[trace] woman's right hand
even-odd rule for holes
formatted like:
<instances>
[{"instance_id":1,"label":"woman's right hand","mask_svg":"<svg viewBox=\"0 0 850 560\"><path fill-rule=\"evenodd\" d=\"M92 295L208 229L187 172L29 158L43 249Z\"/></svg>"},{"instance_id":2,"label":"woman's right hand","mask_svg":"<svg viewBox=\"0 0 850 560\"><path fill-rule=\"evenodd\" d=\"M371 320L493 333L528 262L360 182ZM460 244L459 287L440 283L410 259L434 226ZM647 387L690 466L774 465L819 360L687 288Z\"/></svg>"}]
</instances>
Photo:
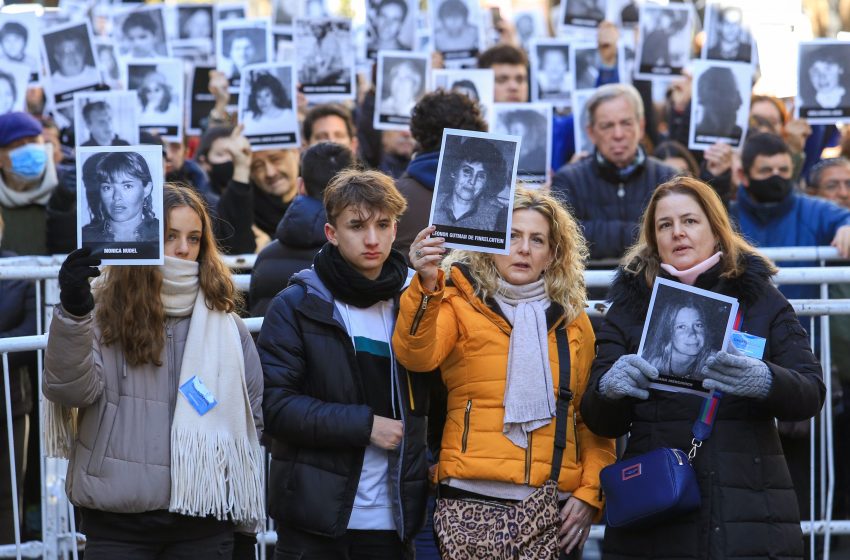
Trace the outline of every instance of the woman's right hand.
<instances>
[{"instance_id":1,"label":"woman's right hand","mask_svg":"<svg viewBox=\"0 0 850 560\"><path fill-rule=\"evenodd\" d=\"M60 269L58 277L58 281L60 288L60 301L64 310L75 316L81 317L86 315L94 308L94 304L89 279L100 275L100 271L97 267L102 263L98 257L91 257L91 248L85 247L74 250L67 256Z\"/></svg>"},{"instance_id":2,"label":"woman's right hand","mask_svg":"<svg viewBox=\"0 0 850 560\"><path fill-rule=\"evenodd\" d=\"M624 397L632 397L644 400L648 399L649 395L648 388L651 382L658 378L658 370L643 358L635 354L628 354L621 356L601 378L598 385L599 391L609 399L618 400Z\"/></svg>"},{"instance_id":3,"label":"woman's right hand","mask_svg":"<svg viewBox=\"0 0 850 560\"><path fill-rule=\"evenodd\" d=\"M444 246L446 239L438 237L428 237L436 230L436 226L428 226L418 234L411 245L409 253L409 261L420 277L420 282L425 290L432 291L436 289L437 283L439 264L446 250Z\"/></svg>"}]
</instances>

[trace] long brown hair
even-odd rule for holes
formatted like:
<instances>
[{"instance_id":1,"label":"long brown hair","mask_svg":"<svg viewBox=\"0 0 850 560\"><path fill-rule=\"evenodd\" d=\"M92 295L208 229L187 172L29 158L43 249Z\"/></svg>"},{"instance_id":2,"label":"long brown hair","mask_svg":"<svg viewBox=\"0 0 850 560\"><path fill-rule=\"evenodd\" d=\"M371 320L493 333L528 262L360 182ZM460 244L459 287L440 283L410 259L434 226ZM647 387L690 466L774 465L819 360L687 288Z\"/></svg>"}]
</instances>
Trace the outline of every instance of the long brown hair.
<instances>
[{"instance_id":1,"label":"long brown hair","mask_svg":"<svg viewBox=\"0 0 850 560\"><path fill-rule=\"evenodd\" d=\"M106 268L95 292L97 304L95 314L102 333L102 341L104 345L119 344L128 364L134 366L149 363L158 366L162 365L160 358L165 342L165 324L166 316L160 293L162 286L162 274L158 266L111 266ZM206 304L210 309L227 313L235 311L241 303L241 295L235 290L230 271L223 260L212 231L212 224L204 202L191 187L167 183L164 188L164 209L166 232L171 209L187 205L201 218L202 228L200 251L198 256L200 288L204 294Z\"/></svg>"},{"instance_id":2,"label":"long brown hair","mask_svg":"<svg viewBox=\"0 0 850 560\"><path fill-rule=\"evenodd\" d=\"M514 212L525 209L537 211L547 220L550 232L550 244L553 254L552 264L547 267L543 275L547 294L551 301L558 303L564 308L568 323L573 321L586 308L586 295L584 275L588 252L584 238L578 225L566 208L554 197L539 190L517 188L514 199ZM497 293L500 275L491 254L471 251L452 250L440 265L448 276L454 263L463 263L467 264L475 286L476 295L484 299Z\"/></svg>"},{"instance_id":3,"label":"long brown hair","mask_svg":"<svg viewBox=\"0 0 850 560\"><path fill-rule=\"evenodd\" d=\"M641 219L640 234L638 242L629 249L623 258L622 263L626 271L635 274L642 273L648 285L652 286L660 268L660 258L655 227L657 206L660 200L672 194L687 195L696 201L704 212L713 233L719 240L717 250L722 251L721 265L722 269L721 276L727 278L735 278L743 274L745 267L744 257L751 255L761 255L737 232L733 229L727 211L717 193L708 185L700 180L688 177L675 177L656 188ZM777 269L766 257L762 257L771 273L776 273Z\"/></svg>"}]
</instances>

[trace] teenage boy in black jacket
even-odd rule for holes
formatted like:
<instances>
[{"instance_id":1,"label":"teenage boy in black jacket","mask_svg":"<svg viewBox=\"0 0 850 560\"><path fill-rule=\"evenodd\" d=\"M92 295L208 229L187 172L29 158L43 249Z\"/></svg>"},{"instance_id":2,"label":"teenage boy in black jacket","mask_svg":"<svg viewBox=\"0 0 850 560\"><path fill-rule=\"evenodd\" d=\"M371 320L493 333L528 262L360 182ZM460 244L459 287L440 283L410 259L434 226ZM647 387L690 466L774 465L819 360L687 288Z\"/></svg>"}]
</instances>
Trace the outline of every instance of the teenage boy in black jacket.
<instances>
[{"instance_id":1,"label":"teenage boy in black jacket","mask_svg":"<svg viewBox=\"0 0 850 560\"><path fill-rule=\"evenodd\" d=\"M407 204L389 177L374 171L344 171L331 182L324 194L326 243L313 261L313 267L295 275L289 288L277 295L267 310L258 343L265 381L263 408L267 435L272 437L269 510L278 525L277 558L299 557L303 560L396 559L409 557L411 541L423 524L428 487L425 451L425 404L414 401L416 374L409 374L395 361L390 344L397 310L397 297L409 276L403 255L391 249L398 219Z\"/></svg>"}]
</instances>

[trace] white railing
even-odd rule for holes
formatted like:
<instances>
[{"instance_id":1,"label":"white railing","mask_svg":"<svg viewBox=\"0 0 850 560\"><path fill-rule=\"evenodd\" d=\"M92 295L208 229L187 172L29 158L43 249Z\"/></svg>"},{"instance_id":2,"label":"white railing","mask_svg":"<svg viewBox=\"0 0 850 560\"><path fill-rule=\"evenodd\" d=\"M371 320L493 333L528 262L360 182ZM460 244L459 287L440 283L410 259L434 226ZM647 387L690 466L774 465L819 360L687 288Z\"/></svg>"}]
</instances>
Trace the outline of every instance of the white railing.
<instances>
[{"instance_id":1,"label":"white railing","mask_svg":"<svg viewBox=\"0 0 850 560\"><path fill-rule=\"evenodd\" d=\"M850 534L850 520L832 520L831 513L834 496L834 471L832 411L831 358L828 315L850 315L850 299L828 300L828 284L850 283L850 266L798 267L781 268L775 279L777 284L819 284L821 299L797 300L791 302L799 316L819 316L821 355L827 392L824 408L821 413L820 431L816 436L815 419L811 420L810 464L820 466L820 487L815 492L815 468L811 468L811 486L810 517L815 521L804 521L801 525L807 535L824 537L824 558L829 559L831 534ZM15 545L0 545L0 558L78 558L78 543L85 540L76 530L73 508L64 493L66 461L44 457L43 442L40 437L41 469L42 541L21 543L19 527L15 526ZM26 279L36 281L36 305L44 310L46 317L50 317L52 305L59 299L55 282L63 257L51 257L20 257L0 260L0 279ZM41 335L0 339L8 432L13 500L17 510L17 489L11 429L11 402L9 395L8 353L37 350L39 411L42 405L41 387L41 366L48 335ZM781 262L832 261L840 260L836 250L830 247L763 249L764 255ZM613 277L614 271L591 270L586 273L587 287L608 287ZM228 257L228 264L233 268L252 269L255 255ZM258 535L258 544L269 545L276 543L276 533L268 527ZM590 301L588 311L590 315L599 316L608 310L604 301ZM239 289L247 291L251 275L235 274L234 279ZM263 318L249 318L244 321L251 332L259 332ZM592 527L590 538L602 538L604 525ZM815 454L815 436L821 438L820 455ZM811 538L810 557L815 558L815 538ZM41 314L39 314L37 332L44 332ZM820 495L820 512L815 509L816 493ZM266 558L266 546L260 546L260 558ZM43 291L49 295L42 299Z\"/></svg>"}]
</instances>

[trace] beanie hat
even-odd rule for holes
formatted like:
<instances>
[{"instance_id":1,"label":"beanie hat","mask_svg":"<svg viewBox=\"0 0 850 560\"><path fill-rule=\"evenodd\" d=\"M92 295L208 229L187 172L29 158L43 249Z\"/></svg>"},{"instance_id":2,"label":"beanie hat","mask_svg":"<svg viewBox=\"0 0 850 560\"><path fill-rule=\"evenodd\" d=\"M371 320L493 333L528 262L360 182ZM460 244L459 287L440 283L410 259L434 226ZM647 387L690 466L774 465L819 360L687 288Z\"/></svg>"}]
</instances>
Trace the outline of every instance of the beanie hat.
<instances>
[{"instance_id":1,"label":"beanie hat","mask_svg":"<svg viewBox=\"0 0 850 560\"><path fill-rule=\"evenodd\" d=\"M22 112L10 112L0 116L0 147L4 147L19 139L27 137L40 135L43 131L41 123L34 117L28 113Z\"/></svg>"}]
</instances>

